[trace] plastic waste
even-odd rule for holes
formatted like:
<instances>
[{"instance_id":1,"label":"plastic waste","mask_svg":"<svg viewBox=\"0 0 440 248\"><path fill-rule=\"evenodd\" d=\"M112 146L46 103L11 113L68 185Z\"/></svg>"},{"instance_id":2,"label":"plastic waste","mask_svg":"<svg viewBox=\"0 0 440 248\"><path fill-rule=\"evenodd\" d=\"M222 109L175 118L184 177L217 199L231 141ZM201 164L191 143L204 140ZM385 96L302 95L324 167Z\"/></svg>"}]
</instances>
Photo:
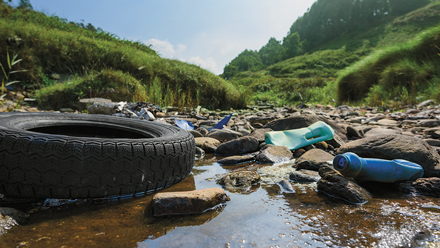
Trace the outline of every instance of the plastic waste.
<instances>
[{"instance_id":1,"label":"plastic waste","mask_svg":"<svg viewBox=\"0 0 440 248\"><path fill-rule=\"evenodd\" d=\"M194 127L191 122L189 122L185 120L178 120L176 117L175 119L176 125L181 128L187 130L194 130Z\"/></svg>"},{"instance_id":2,"label":"plastic waste","mask_svg":"<svg viewBox=\"0 0 440 248\"><path fill-rule=\"evenodd\" d=\"M213 129L223 129L224 125L228 125L227 124L231 118L233 113L229 114L231 115L225 117L216 124L213 128L209 129L209 131Z\"/></svg>"},{"instance_id":3,"label":"plastic waste","mask_svg":"<svg viewBox=\"0 0 440 248\"><path fill-rule=\"evenodd\" d=\"M273 131L265 133L265 143L280 146L285 146L292 150L298 149L304 147L308 145L317 143L319 142L333 139L334 135L334 130L328 125L321 121L319 121L305 128L282 131Z\"/></svg>"},{"instance_id":4,"label":"plastic waste","mask_svg":"<svg viewBox=\"0 0 440 248\"><path fill-rule=\"evenodd\" d=\"M348 177L352 177L358 181L372 181L392 183L398 181L413 181L423 176L424 172L423 167L418 164L401 159L388 160L371 158L361 158L356 153L349 152L335 156L333 163L333 167L343 175Z\"/></svg>"}]
</instances>

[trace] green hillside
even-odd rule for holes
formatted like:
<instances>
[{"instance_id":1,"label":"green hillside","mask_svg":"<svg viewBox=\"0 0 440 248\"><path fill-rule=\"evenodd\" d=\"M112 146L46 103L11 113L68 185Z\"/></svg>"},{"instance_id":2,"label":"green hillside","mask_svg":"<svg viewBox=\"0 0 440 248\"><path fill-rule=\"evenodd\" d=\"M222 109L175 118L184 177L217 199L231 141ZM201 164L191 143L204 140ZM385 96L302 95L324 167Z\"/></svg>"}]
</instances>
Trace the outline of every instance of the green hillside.
<instances>
[{"instance_id":1,"label":"green hillside","mask_svg":"<svg viewBox=\"0 0 440 248\"><path fill-rule=\"evenodd\" d=\"M374 52L374 57L378 57L377 51L399 49L387 47L402 43L406 43L412 39L419 39L419 33L429 30L437 26L440 21L440 1L426 1L406 0L405 8L395 1L364 0L364 13L376 13L373 18L364 14L363 21L356 20L356 16L361 16L359 8L352 7L350 11L336 11L350 9L341 7L351 1L353 6L360 1L338 0L341 5L332 2L332 6L324 0L319 0L301 17L295 22L282 42L271 38L268 43L258 51L247 50L239 55L226 66L222 76L226 78L239 87L245 88L250 86L252 91L257 93L253 95L253 100L272 100L281 103L314 102L326 103L364 101L369 104L382 104L374 99L386 97L376 95L365 100L370 89L377 81L365 85L361 90L357 90L359 86L353 83L353 74L347 72L366 69L352 64L362 64L365 58L372 59L369 55ZM296 43L296 54L289 58L283 50L286 39L294 33L298 39ZM424 61L425 57L418 57L417 61L412 61L407 67L419 69L430 62ZM423 86L407 90L414 96L423 94L427 92ZM427 69L431 84L436 81L432 77L436 72L431 69ZM368 82L367 75L371 76L369 71L356 75ZM390 3L396 4L401 9L391 11ZM335 24L324 20L336 20L342 22ZM397 47L409 49L407 45L397 45ZM421 50L405 51L401 53L413 53ZM389 80L398 80L398 77L394 77L388 76ZM268 50L274 56L267 58ZM436 31L429 31L427 35L433 35ZM430 56L428 60L435 60L438 58ZM419 67L414 67L411 63L417 63ZM322 82L318 84L312 84L308 82ZM351 78L343 76L350 74ZM429 67L436 67L433 63ZM396 85L395 81L389 85ZM293 91L286 91L287 87ZM393 96L386 96L387 100ZM267 61L274 62L269 65ZM352 20L350 22L341 20Z\"/></svg>"},{"instance_id":2,"label":"green hillside","mask_svg":"<svg viewBox=\"0 0 440 248\"><path fill-rule=\"evenodd\" d=\"M31 91L41 107L56 109L63 107L74 107L80 97L97 97L104 96L114 100L149 101L162 106L168 105L181 106L195 106L200 105L211 108L243 108L246 103L246 97L230 83L219 77L197 66L185 63L180 61L161 58L149 47L140 42L121 39L115 35L89 25L77 24L55 16L47 16L42 13L24 8L13 8L0 1L0 27L8 27L0 29L0 62L5 70L0 73L0 80L4 80L4 86L18 80L12 85L19 89ZM50 79L49 75L54 72L60 74L67 79L56 82ZM104 93L109 89L115 89L112 94ZM12 65L13 57L20 61ZM20 72L11 74L11 70Z\"/></svg>"}]
</instances>

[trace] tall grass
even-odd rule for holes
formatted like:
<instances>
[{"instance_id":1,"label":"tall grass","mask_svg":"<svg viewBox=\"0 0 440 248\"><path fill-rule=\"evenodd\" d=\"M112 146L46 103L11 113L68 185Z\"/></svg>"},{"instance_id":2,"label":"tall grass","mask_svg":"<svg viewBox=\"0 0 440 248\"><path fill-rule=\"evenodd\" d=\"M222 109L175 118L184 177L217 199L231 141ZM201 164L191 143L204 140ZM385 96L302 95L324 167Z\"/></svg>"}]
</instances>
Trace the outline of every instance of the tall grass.
<instances>
[{"instance_id":1,"label":"tall grass","mask_svg":"<svg viewBox=\"0 0 440 248\"><path fill-rule=\"evenodd\" d=\"M160 88L162 95L154 98L155 101L163 97L166 89L174 89L178 84L181 90L177 97L182 97L185 92L185 104L195 105L198 91L200 104L205 107L226 109L231 107L240 109L246 105L246 99L240 91L223 79L197 66L178 61L161 58L154 53L144 51L144 47L140 48L127 41L121 41L117 37L109 38L100 38L90 35L90 31L72 26L70 30L67 23L51 18L47 24L42 21L48 20L41 13L25 10L14 9L1 5L0 12L8 14L0 16L0 26L9 28L0 28L0 37L6 37L0 40L0 62L4 63L7 47L15 52L19 52L22 59L19 66L29 69L28 73L23 73L19 79L23 85L32 85L36 84L42 86L43 77L40 75L54 72L81 76L98 74L103 70L120 71L136 79L138 83L147 89L154 87L154 91L159 95L159 89L154 80L158 79L161 83ZM19 37L23 41L20 46L12 45L7 43L7 37ZM52 88L47 90L40 90L39 99L44 99L43 94L52 92ZM70 86L65 84L55 86L70 88ZM58 92L70 92L70 89L65 91L61 90ZM18 18L21 13L24 17L22 19ZM137 96L141 99L145 94ZM171 103L169 96L167 100ZM49 28L55 26L59 28Z\"/></svg>"},{"instance_id":2,"label":"tall grass","mask_svg":"<svg viewBox=\"0 0 440 248\"><path fill-rule=\"evenodd\" d=\"M398 97L399 93L406 90L409 96L415 97L423 92L432 78L440 76L440 58L438 55L438 46L440 46L440 27L436 27L423 32L407 43L396 44L376 51L371 55L340 72L339 76L337 80L338 86L338 99L340 102L349 101L358 101L367 96L371 89L373 90L368 99L378 98L378 96L371 98L372 94L376 94L380 90L387 91L383 95L384 99ZM371 88L376 85L381 87Z\"/></svg>"}]
</instances>

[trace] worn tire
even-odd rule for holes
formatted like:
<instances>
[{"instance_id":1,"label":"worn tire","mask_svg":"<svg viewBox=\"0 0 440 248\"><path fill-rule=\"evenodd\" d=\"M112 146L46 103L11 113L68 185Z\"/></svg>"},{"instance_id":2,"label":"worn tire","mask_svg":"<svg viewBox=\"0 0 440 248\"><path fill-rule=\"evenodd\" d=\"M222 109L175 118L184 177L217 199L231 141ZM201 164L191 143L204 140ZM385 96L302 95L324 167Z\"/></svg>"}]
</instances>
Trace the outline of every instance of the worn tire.
<instances>
[{"instance_id":1,"label":"worn tire","mask_svg":"<svg viewBox=\"0 0 440 248\"><path fill-rule=\"evenodd\" d=\"M189 175L193 167L195 155L195 142L193 136L186 131L173 126L160 124L147 121L97 115L43 113L0 113L0 192L7 196L27 198L95 198L143 193L150 193L177 183ZM102 137L92 137L96 134Z\"/></svg>"}]
</instances>

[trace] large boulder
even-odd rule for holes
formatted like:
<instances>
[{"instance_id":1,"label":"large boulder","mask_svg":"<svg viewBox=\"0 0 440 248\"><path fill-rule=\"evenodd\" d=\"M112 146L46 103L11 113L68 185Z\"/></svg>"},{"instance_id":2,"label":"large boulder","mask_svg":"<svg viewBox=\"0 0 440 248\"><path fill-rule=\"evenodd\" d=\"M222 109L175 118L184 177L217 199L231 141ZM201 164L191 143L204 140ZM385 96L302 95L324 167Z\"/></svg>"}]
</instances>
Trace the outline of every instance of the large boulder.
<instances>
[{"instance_id":1,"label":"large boulder","mask_svg":"<svg viewBox=\"0 0 440 248\"><path fill-rule=\"evenodd\" d=\"M349 179L344 177L338 172L330 167L327 166L320 169L320 175L323 177L318 181L317 188L318 190L326 193L331 196L343 199L348 202L351 203L359 204L368 202L372 197L371 193L353 181Z\"/></svg>"},{"instance_id":2,"label":"large boulder","mask_svg":"<svg viewBox=\"0 0 440 248\"><path fill-rule=\"evenodd\" d=\"M414 137L403 135L383 135L379 136L371 137L356 140L345 144L337 150L336 154L341 154L347 152L352 152L361 157L368 158L377 158L390 160L397 159L402 159L419 164L424 168L424 177L440 176L440 155L431 146L421 139Z\"/></svg>"},{"instance_id":3,"label":"large boulder","mask_svg":"<svg viewBox=\"0 0 440 248\"><path fill-rule=\"evenodd\" d=\"M259 162L264 163L276 163L285 162L290 160L294 157L292 153L288 148L284 146L266 145L266 146L262 148L260 153L256 156L256 160Z\"/></svg>"},{"instance_id":4,"label":"large boulder","mask_svg":"<svg viewBox=\"0 0 440 248\"><path fill-rule=\"evenodd\" d=\"M234 130L222 129L214 129L210 131L207 136L218 140L222 142L227 141L233 140L243 136L240 132L232 131Z\"/></svg>"},{"instance_id":5,"label":"large boulder","mask_svg":"<svg viewBox=\"0 0 440 248\"><path fill-rule=\"evenodd\" d=\"M329 164L326 162L331 161L329 162L333 161L334 157L334 156L320 149L311 149L303 154L303 155L296 160L295 165L297 170L304 169L317 171L323 166Z\"/></svg>"},{"instance_id":6,"label":"large boulder","mask_svg":"<svg viewBox=\"0 0 440 248\"><path fill-rule=\"evenodd\" d=\"M153 198L153 212L154 216L156 216L186 214L202 213L208 210L213 208L219 204L224 203L230 200L224 191L224 190L217 188L209 188L200 190L177 192L173 192L157 193Z\"/></svg>"},{"instance_id":7,"label":"large boulder","mask_svg":"<svg viewBox=\"0 0 440 248\"><path fill-rule=\"evenodd\" d=\"M215 152L216 154L225 156L238 155L249 153L257 151L259 146L259 142L254 138L249 136L245 136L247 137L243 137L233 140L229 141L218 146Z\"/></svg>"}]
</instances>

